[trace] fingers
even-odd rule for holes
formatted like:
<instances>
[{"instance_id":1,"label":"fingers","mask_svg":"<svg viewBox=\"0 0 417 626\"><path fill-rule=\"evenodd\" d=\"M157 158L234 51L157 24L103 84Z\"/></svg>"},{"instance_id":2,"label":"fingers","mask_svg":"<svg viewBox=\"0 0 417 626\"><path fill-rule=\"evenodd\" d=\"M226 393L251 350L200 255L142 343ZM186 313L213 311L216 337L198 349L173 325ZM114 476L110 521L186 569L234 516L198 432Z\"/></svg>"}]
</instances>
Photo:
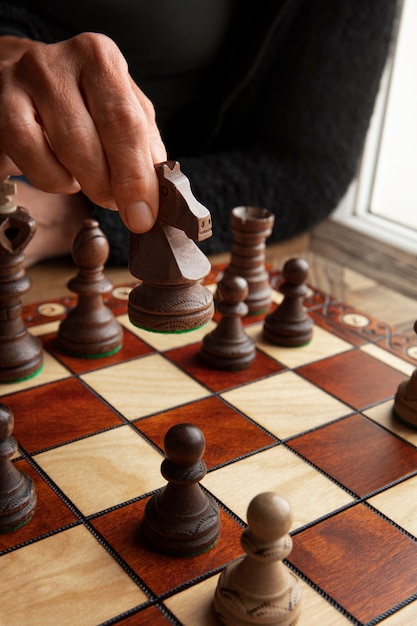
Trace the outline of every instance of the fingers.
<instances>
[{"instance_id":1,"label":"fingers","mask_svg":"<svg viewBox=\"0 0 417 626\"><path fill-rule=\"evenodd\" d=\"M91 80L91 76L82 73L81 80L88 108L94 120L106 157L109 168L110 185L113 196L122 218L131 230L141 232L150 228L156 219L159 202L158 182L153 163L166 160L166 151L157 128L153 106L146 97L133 82L128 73L126 65L117 67L109 53L105 61L108 65L107 72L101 72ZM96 97L97 91L103 95L103 99L99 102ZM116 67L119 74L113 73Z\"/></svg>"},{"instance_id":2,"label":"fingers","mask_svg":"<svg viewBox=\"0 0 417 626\"><path fill-rule=\"evenodd\" d=\"M72 193L81 189L94 202L102 206L119 209L121 217L130 229L137 232L144 232L154 224L158 209L158 184L153 163L166 160L166 152L156 124L153 106L129 76L126 62L113 42L104 36L88 34L57 44L39 47L26 53L17 64L3 70L0 79L0 108L5 113L0 120L0 172L9 167L8 173L15 173L11 168L19 170L38 188L49 192Z\"/></svg>"},{"instance_id":3,"label":"fingers","mask_svg":"<svg viewBox=\"0 0 417 626\"><path fill-rule=\"evenodd\" d=\"M55 155L43 133L40 125L36 122L33 108L25 95L21 93L16 89L12 97L3 100L4 124L1 128L1 137L2 157L0 161L2 169L7 169L6 174L15 174L20 171L29 177L34 186L47 191L69 193L75 182L73 176L60 162ZM48 177L44 178L47 171Z\"/></svg>"}]
</instances>

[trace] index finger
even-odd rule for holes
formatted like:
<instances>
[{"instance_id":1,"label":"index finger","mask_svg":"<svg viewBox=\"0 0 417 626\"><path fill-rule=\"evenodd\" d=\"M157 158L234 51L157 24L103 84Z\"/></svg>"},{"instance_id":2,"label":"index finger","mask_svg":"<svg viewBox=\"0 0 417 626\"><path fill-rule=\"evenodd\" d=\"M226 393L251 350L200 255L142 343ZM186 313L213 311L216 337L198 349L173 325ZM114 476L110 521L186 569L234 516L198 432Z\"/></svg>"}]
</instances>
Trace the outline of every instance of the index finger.
<instances>
[{"instance_id":1,"label":"index finger","mask_svg":"<svg viewBox=\"0 0 417 626\"><path fill-rule=\"evenodd\" d=\"M108 73L103 81L102 74L95 77L94 86L89 79L84 87L88 107L93 118L108 162L111 190L122 219L131 231L144 232L152 226L157 216L159 201L158 182L154 167L154 163L166 160L166 152L155 121L155 114L152 104L133 82L127 71L127 65L124 76ZM96 92L100 93L100 103L96 97Z\"/></svg>"}]
</instances>

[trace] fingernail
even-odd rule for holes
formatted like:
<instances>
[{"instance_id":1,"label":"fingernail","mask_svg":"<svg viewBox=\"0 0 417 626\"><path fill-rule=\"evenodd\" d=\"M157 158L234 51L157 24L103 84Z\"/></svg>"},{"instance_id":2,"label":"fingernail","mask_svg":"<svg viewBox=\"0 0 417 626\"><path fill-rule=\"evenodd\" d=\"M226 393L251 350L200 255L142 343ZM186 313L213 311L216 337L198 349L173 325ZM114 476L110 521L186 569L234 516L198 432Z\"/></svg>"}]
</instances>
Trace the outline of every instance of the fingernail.
<instances>
[{"instance_id":1,"label":"fingernail","mask_svg":"<svg viewBox=\"0 0 417 626\"><path fill-rule=\"evenodd\" d=\"M150 207L145 201L139 201L129 204L126 208L126 219L129 230L136 232L146 232L153 226L155 219Z\"/></svg>"}]
</instances>

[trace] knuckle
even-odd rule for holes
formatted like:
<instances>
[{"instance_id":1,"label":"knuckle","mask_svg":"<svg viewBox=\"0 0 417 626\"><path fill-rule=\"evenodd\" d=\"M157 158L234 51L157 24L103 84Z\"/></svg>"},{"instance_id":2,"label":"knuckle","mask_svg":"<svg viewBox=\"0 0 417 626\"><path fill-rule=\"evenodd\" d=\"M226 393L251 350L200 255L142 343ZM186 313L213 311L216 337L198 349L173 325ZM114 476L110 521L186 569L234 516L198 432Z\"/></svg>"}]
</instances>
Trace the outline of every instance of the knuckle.
<instances>
[{"instance_id":1,"label":"knuckle","mask_svg":"<svg viewBox=\"0 0 417 626\"><path fill-rule=\"evenodd\" d=\"M127 70L127 63L115 42L111 38L106 35L101 33L86 32L80 34L69 40L68 45L74 48L79 54L79 58L84 59L89 59L93 61L95 68L95 73L98 75L103 72L114 71L117 67L117 72Z\"/></svg>"},{"instance_id":2,"label":"knuckle","mask_svg":"<svg viewBox=\"0 0 417 626\"><path fill-rule=\"evenodd\" d=\"M115 100L102 107L98 115L98 123L107 140L111 141L113 145L122 145L126 143L126 137L142 136L147 132L148 124L146 118L141 109L135 102L123 100Z\"/></svg>"}]
</instances>

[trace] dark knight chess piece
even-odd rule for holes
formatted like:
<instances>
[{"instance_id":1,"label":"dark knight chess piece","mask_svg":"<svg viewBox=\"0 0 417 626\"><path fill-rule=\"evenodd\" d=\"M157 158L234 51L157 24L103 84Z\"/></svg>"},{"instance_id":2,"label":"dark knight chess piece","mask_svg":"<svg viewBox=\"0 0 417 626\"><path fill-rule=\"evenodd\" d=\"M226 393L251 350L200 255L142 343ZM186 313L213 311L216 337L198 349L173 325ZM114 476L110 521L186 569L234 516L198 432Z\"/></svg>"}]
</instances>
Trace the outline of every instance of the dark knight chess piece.
<instances>
[{"instance_id":1,"label":"dark knight chess piece","mask_svg":"<svg viewBox=\"0 0 417 626\"><path fill-rule=\"evenodd\" d=\"M206 466L202 458L205 448L205 440L202 431L194 425L185 423L172 426L165 435L164 444L166 455L161 467L162 474L169 483L147 502L142 525L142 530L147 543L152 548L159 552L180 556L191 556L202 552L213 546L220 533L219 509L213 498L204 492L198 483L206 474Z\"/></svg>"},{"instance_id":2,"label":"dark knight chess piece","mask_svg":"<svg viewBox=\"0 0 417 626\"><path fill-rule=\"evenodd\" d=\"M79 296L77 303L60 325L57 337L57 345L63 352L80 357L90 357L107 356L119 350L122 344L123 334L121 326L109 308L104 304L103 295L111 291L112 285L102 272L109 253L109 245L107 239L96 221L92 219L85 219L82 228L74 239L72 250L72 255L78 270L77 275L69 281L68 288Z\"/></svg>"},{"instance_id":3,"label":"dark knight chess piece","mask_svg":"<svg viewBox=\"0 0 417 626\"><path fill-rule=\"evenodd\" d=\"M291 510L286 500L271 492L258 494L250 503L247 514L248 527L242 534L241 543L246 555L243 559L230 565L222 572L217 585L214 601L215 611L221 622L228 626L251 626L255 625L282 626L293 626L298 622L301 606L301 588L298 579L281 561L290 554L292 547L292 540L288 533L292 520Z\"/></svg>"},{"instance_id":4,"label":"dark knight chess piece","mask_svg":"<svg viewBox=\"0 0 417 626\"><path fill-rule=\"evenodd\" d=\"M188 178L181 172L179 164L173 160L155 166L159 182L160 197L158 218L153 228L145 234L130 234L129 255L129 268L132 274L142 282L130 292L128 311L130 320L134 325L151 331L168 333L190 331L202 326L212 318L214 311L213 298L210 290L201 284L202 279L210 272L211 266L207 258L194 242L205 240L212 235L211 218L209 211L197 201L192 192Z\"/></svg>"},{"instance_id":5,"label":"dark knight chess piece","mask_svg":"<svg viewBox=\"0 0 417 626\"><path fill-rule=\"evenodd\" d=\"M264 338L274 344L291 347L298 347L306 344L312 339L313 321L307 313L303 303L307 290L305 283L308 273L308 264L304 259L294 258L287 261L283 268L283 282L279 290L285 296L279 306L265 318L263 332Z\"/></svg>"},{"instance_id":6,"label":"dark knight chess piece","mask_svg":"<svg viewBox=\"0 0 417 626\"><path fill-rule=\"evenodd\" d=\"M271 302L271 287L269 281L269 276L265 266L265 241L271 234L275 218L267 209L250 206L241 206L233 209L231 215L231 227L233 238L230 263L225 270L225 274L244 277L248 284L248 294L245 301L248 306L248 311L251 315L267 312Z\"/></svg>"},{"instance_id":7,"label":"dark knight chess piece","mask_svg":"<svg viewBox=\"0 0 417 626\"><path fill-rule=\"evenodd\" d=\"M29 476L18 470L10 459L17 450L17 443L12 435L14 424L14 415L10 408L4 404L0 402L0 532L4 533L16 530L32 519L35 511L36 501L36 494L33 482Z\"/></svg>"},{"instance_id":8,"label":"dark knight chess piece","mask_svg":"<svg viewBox=\"0 0 417 626\"><path fill-rule=\"evenodd\" d=\"M248 313L248 306L244 301L248 293L247 281L242 277L225 275L219 283L216 294L216 310L222 316L216 328L204 337L200 351L200 355L207 366L222 370L237 370L249 367L254 360L256 354L255 341L245 333L242 323L242 318Z\"/></svg>"},{"instance_id":9,"label":"dark knight chess piece","mask_svg":"<svg viewBox=\"0 0 417 626\"><path fill-rule=\"evenodd\" d=\"M24 250L36 232L36 224L26 210L15 205L9 197L15 193L15 185L7 179L0 186L0 348L1 352L0 367L0 382L14 382L28 378L38 373L42 367L43 361L43 353L41 341L29 333L22 319L22 311L21 296L29 290L31 282L23 267L24 255Z\"/></svg>"}]
</instances>

